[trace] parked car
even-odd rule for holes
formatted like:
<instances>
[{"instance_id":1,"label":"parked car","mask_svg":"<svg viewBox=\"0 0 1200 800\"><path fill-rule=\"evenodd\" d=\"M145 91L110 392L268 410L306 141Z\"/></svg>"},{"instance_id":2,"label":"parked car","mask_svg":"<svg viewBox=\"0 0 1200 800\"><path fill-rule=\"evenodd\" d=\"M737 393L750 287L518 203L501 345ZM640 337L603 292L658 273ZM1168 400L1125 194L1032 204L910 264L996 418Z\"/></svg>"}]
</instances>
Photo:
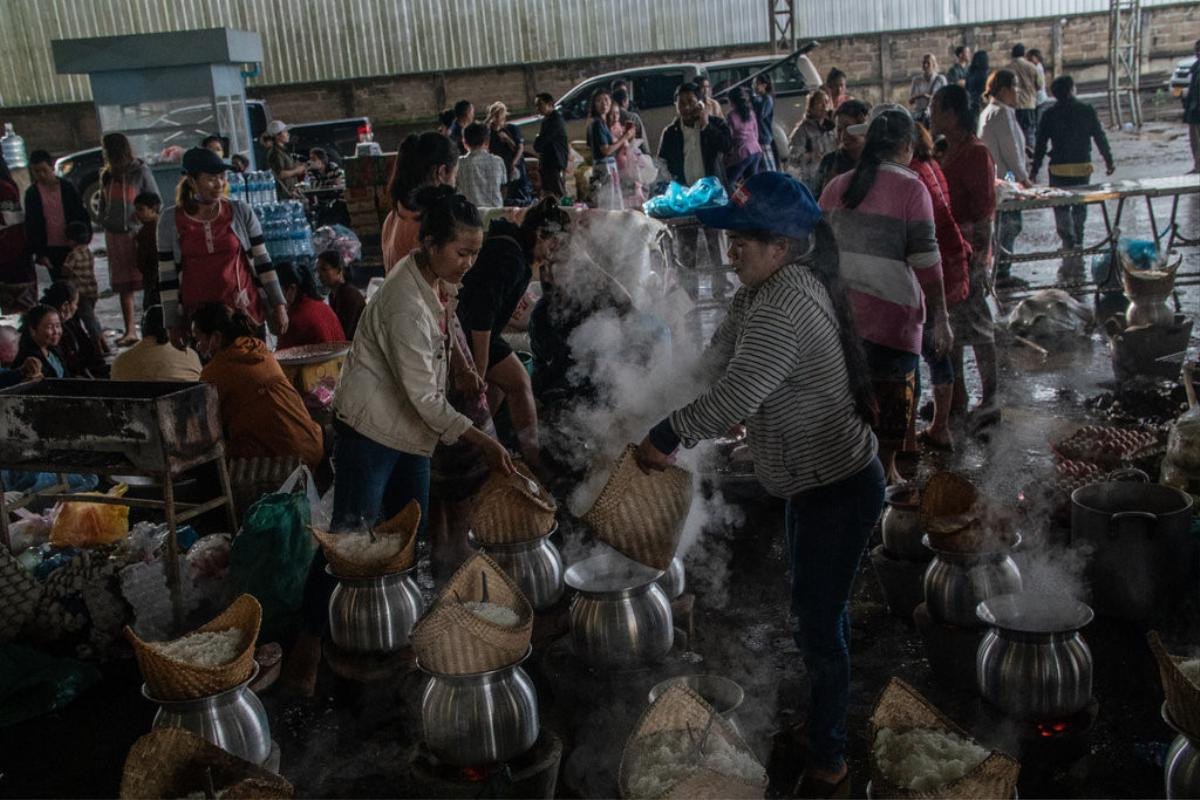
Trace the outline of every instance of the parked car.
<instances>
[{"instance_id":1,"label":"parked car","mask_svg":"<svg viewBox=\"0 0 1200 800\"><path fill-rule=\"evenodd\" d=\"M1182 98L1188 87L1190 72L1192 65L1197 61L1197 57L1193 55L1179 60L1176 65L1175 68L1168 81L1168 87L1172 95L1176 97Z\"/></svg>"},{"instance_id":2,"label":"parked car","mask_svg":"<svg viewBox=\"0 0 1200 800\"><path fill-rule=\"evenodd\" d=\"M335 160L340 160L343 154L352 155L361 136L370 132L370 120L363 117L289 125L292 149L303 160L311 147L321 147L327 150ZM98 223L100 192L99 175L103 165L102 151L98 146L65 155L55 162L56 173L73 184L81 196L94 221ZM170 121L185 133L177 134L181 144L187 139L187 146L197 144L217 128L212 107L208 105L196 105L173 110ZM247 100L246 105L256 164L265 169L265 149L260 139L271 118L266 102L259 100Z\"/></svg>"}]
</instances>

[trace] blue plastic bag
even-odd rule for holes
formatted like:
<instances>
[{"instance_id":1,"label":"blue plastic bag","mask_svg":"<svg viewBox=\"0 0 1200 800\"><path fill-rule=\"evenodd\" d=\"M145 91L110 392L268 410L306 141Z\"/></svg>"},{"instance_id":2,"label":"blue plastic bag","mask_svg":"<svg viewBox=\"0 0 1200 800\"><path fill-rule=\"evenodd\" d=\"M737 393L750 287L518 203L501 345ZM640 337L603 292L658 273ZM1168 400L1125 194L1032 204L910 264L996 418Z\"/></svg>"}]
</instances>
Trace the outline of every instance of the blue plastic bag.
<instances>
[{"instance_id":1,"label":"blue plastic bag","mask_svg":"<svg viewBox=\"0 0 1200 800\"><path fill-rule=\"evenodd\" d=\"M1123 237L1118 241L1118 247L1129 259L1134 268L1140 270L1150 269L1157 263L1159 256L1156 242L1149 240L1140 240ZM1097 285L1097 289L1102 292L1122 292L1123 288L1120 272L1112 263L1111 251L1093 257L1091 264L1092 279Z\"/></svg>"},{"instance_id":2,"label":"blue plastic bag","mask_svg":"<svg viewBox=\"0 0 1200 800\"><path fill-rule=\"evenodd\" d=\"M699 208L723 206L729 204L728 196L722 184L716 177L708 176L699 180L690 187L685 187L677 182L672 181L663 193L646 201L642 208L649 216L657 218L671 218L691 215Z\"/></svg>"}]
</instances>

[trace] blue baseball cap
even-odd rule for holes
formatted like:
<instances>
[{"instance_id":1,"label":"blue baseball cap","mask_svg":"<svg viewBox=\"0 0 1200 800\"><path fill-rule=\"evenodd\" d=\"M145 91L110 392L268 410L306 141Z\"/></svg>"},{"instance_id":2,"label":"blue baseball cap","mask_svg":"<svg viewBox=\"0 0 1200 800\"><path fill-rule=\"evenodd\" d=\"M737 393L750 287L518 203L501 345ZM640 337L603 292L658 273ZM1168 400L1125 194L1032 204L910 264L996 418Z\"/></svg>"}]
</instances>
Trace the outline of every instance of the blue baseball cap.
<instances>
[{"instance_id":1,"label":"blue baseball cap","mask_svg":"<svg viewBox=\"0 0 1200 800\"><path fill-rule=\"evenodd\" d=\"M710 227L736 231L761 230L796 239L806 239L823 213L808 188L798 180L784 173L771 171L756 174L740 184L732 194L728 205L697 209L695 213L700 222Z\"/></svg>"}]
</instances>

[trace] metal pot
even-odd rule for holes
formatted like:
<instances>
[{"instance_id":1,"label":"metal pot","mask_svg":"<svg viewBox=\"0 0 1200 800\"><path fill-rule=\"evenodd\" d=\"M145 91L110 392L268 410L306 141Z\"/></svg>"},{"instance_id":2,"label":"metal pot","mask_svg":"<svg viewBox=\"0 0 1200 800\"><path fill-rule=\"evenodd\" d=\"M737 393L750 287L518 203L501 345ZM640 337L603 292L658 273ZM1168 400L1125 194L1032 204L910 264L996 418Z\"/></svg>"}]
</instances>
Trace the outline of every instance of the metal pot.
<instances>
[{"instance_id":1,"label":"metal pot","mask_svg":"<svg viewBox=\"0 0 1200 800\"><path fill-rule=\"evenodd\" d=\"M572 600L569 617L571 642L576 655L593 665L605 667L628 667L661 660L672 648L674 636L672 609L666 594L657 581L663 573L614 553L589 558L570 567L565 574L566 584L579 592Z\"/></svg>"},{"instance_id":2,"label":"metal pot","mask_svg":"<svg viewBox=\"0 0 1200 800\"><path fill-rule=\"evenodd\" d=\"M536 539L521 543L500 545L479 543L472 534L468 536L471 545L493 558L506 573L515 580L535 610L543 610L556 604L564 592L564 564L559 550L549 538L558 530L556 525L549 533Z\"/></svg>"},{"instance_id":3,"label":"metal pot","mask_svg":"<svg viewBox=\"0 0 1200 800\"><path fill-rule=\"evenodd\" d=\"M1179 734L1171 744L1164 760L1164 773L1165 799L1170 800L1200 797L1200 743L1180 730L1171 719L1164 701L1161 712L1163 720Z\"/></svg>"},{"instance_id":4,"label":"metal pot","mask_svg":"<svg viewBox=\"0 0 1200 800\"><path fill-rule=\"evenodd\" d=\"M421 710L425 743L439 759L454 765L471 766L508 761L533 747L539 734L538 701L533 682L520 665L528 656L528 650L524 658L513 664L492 671L463 675L451 675L421 669L430 676L423 692Z\"/></svg>"},{"instance_id":5,"label":"metal pot","mask_svg":"<svg viewBox=\"0 0 1200 800\"><path fill-rule=\"evenodd\" d=\"M152 729L167 728L179 728L190 732L245 760L257 765L264 765L272 754L272 742L268 718L262 703L248 686L257 676L259 669L256 663L250 676L235 687L213 695L192 700L180 701L159 700L151 695L146 686L141 687L143 696L160 707L152 723Z\"/></svg>"},{"instance_id":6,"label":"metal pot","mask_svg":"<svg viewBox=\"0 0 1200 800\"><path fill-rule=\"evenodd\" d=\"M674 600L682 595L686 588L686 574L682 559L676 555L672 560L668 568L657 580L658 584L662 587L669 600Z\"/></svg>"},{"instance_id":7,"label":"metal pot","mask_svg":"<svg viewBox=\"0 0 1200 800\"><path fill-rule=\"evenodd\" d=\"M991 552L963 554L937 550L930 547L927 535L921 541L934 552L934 558L926 569L923 581L924 594L929 613L935 621L967 628L981 627L976 611L980 602L994 596L1021 592L1022 584L1019 568L1009 555L1009 548ZM1019 534L1012 546L1020 542Z\"/></svg>"},{"instance_id":8,"label":"metal pot","mask_svg":"<svg viewBox=\"0 0 1200 800\"><path fill-rule=\"evenodd\" d=\"M328 565L325 571L339 581L331 596L328 609L331 639L342 650L357 653L391 653L408 646L411 629L424 610L423 599L414 579L415 567L403 572L372 578L352 578L337 576Z\"/></svg>"},{"instance_id":9,"label":"metal pot","mask_svg":"<svg viewBox=\"0 0 1200 800\"><path fill-rule=\"evenodd\" d=\"M922 528L919 512L919 489L912 483L901 483L888 487L885 493L885 502L886 506L881 523L883 544L890 556L896 559L925 563L932 555L922 542Z\"/></svg>"},{"instance_id":10,"label":"metal pot","mask_svg":"<svg viewBox=\"0 0 1200 800\"><path fill-rule=\"evenodd\" d=\"M1170 597L1190 574L1195 554L1195 544L1190 534L1193 501L1190 496L1174 488L1158 484L1106 481L1081 487L1072 493L1071 544L1090 543L1094 549L1089 558L1087 574L1092 590L1092 601L1098 613L1130 620L1146 619L1164 597Z\"/></svg>"},{"instance_id":11,"label":"metal pot","mask_svg":"<svg viewBox=\"0 0 1200 800\"><path fill-rule=\"evenodd\" d=\"M729 679L720 676L704 674L680 676L668 679L656 684L649 692L648 699L651 704L671 686L681 685L691 689L701 696L741 736L741 731L734 714L744 700L745 692L739 684Z\"/></svg>"},{"instance_id":12,"label":"metal pot","mask_svg":"<svg viewBox=\"0 0 1200 800\"><path fill-rule=\"evenodd\" d=\"M977 609L978 618L991 627L979 645L976 661L976 674L980 694L1014 720L1041 721L1062 719L1083 710L1092 699L1093 658L1079 631L1095 617L1090 607L1071 598L1033 593L997 595L981 602Z\"/></svg>"}]
</instances>

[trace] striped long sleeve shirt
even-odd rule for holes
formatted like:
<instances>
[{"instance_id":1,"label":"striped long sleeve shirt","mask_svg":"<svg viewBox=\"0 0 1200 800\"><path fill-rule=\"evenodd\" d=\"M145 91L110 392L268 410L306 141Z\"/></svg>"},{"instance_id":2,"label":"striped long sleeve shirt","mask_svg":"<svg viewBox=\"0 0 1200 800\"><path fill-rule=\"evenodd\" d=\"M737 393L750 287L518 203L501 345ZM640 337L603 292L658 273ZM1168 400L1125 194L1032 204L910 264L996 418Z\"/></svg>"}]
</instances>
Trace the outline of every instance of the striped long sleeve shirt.
<instances>
[{"instance_id":1,"label":"striped long sleeve shirt","mask_svg":"<svg viewBox=\"0 0 1200 800\"><path fill-rule=\"evenodd\" d=\"M251 206L238 200L222 200L231 204L233 217L231 227L244 253L248 254L252 262L254 274L266 296L267 307L287 304L266 247L260 223ZM160 216L158 227L158 266L159 284L166 325L169 330L180 322L179 270L188 267L182 260L176 220L178 207L172 206L165 209Z\"/></svg>"},{"instance_id":2,"label":"striped long sleeve shirt","mask_svg":"<svg viewBox=\"0 0 1200 800\"><path fill-rule=\"evenodd\" d=\"M941 258L935 232L933 208L929 193L915 172L891 162L880 165L874 184L861 203L851 210L843 207L843 198L854 173L846 173L832 180L821 195L820 206L828 215L840 250L840 271L845 280L859 338L882 346L914 354L920 354L925 316L925 300L922 285L942 280Z\"/></svg>"},{"instance_id":3,"label":"striped long sleeve shirt","mask_svg":"<svg viewBox=\"0 0 1200 800\"><path fill-rule=\"evenodd\" d=\"M794 264L783 267L758 288L740 288L704 356L704 368L715 379L710 388L688 405L673 412L651 432L651 441L663 452L673 451L680 441L689 446L701 440L725 435L735 424L746 423L757 478L770 493L781 498L842 480L865 468L875 456L877 445L871 430L855 409L835 315L828 293L806 265Z\"/></svg>"}]
</instances>

